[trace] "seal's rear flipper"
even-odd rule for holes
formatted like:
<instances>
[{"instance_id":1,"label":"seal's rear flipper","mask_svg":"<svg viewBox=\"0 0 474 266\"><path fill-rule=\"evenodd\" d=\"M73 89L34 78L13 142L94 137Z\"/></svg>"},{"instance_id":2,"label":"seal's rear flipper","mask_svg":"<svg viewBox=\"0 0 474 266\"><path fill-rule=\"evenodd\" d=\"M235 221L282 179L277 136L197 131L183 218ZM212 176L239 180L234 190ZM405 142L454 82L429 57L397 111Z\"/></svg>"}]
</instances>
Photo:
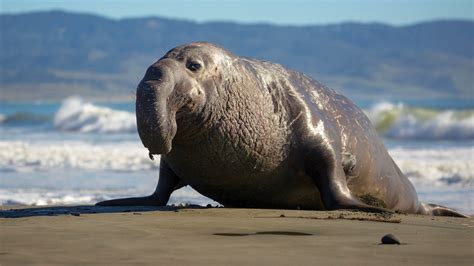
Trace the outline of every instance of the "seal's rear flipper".
<instances>
[{"instance_id":1,"label":"seal's rear flipper","mask_svg":"<svg viewBox=\"0 0 474 266\"><path fill-rule=\"evenodd\" d=\"M470 217L455 211L449 208L442 206L434 204L432 204L422 203L423 206L427 213L432 215L435 216L446 216L455 217L470 218Z\"/></svg>"},{"instance_id":2,"label":"seal's rear flipper","mask_svg":"<svg viewBox=\"0 0 474 266\"><path fill-rule=\"evenodd\" d=\"M354 198L346 198L348 199L343 199L336 203L332 205L326 206L325 207L329 210L354 210L363 212L378 213L394 213L394 211L380 207L369 205L362 202Z\"/></svg>"},{"instance_id":3,"label":"seal's rear flipper","mask_svg":"<svg viewBox=\"0 0 474 266\"><path fill-rule=\"evenodd\" d=\"M393 213L393 211L381 207L369 205L362 202L351 194L346 182L346 175L342 163L335 163L336 159L332 157L332 153L327 151L325 146L318 145L312 146L308 144L304 165L306 174L312 178L320 193L322 202L327 210L356 210L365 212L380 213Z\"/></svg>"}]
</instances>

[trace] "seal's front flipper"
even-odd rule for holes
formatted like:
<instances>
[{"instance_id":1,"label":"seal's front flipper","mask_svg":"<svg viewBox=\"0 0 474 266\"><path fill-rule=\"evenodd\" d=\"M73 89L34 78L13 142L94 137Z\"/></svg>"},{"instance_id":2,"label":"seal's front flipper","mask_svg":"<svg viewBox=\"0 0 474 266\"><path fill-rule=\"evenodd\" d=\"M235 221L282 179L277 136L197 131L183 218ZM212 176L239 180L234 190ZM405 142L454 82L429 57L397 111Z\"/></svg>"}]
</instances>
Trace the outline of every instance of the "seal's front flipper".
<instances>
[{"instance_id":1,"label":"seal's front flipper","mask_svg":"<svg viewBox=\"0 0 474 266\"><path fill-rule=\"evenodd\" d=\"M153 195L149 195L151 196L139 197L135 197L116 199L103 201L95 204L97 206L163 206L166 204L160 204L158 198Z\"/></svg>"},{"instance_id":2,"label":"seal's front flipper","mask_svg":"<svg viewBox=\"0 0 474 266\"><path fill-rule=\"evenodd\" d=\"M167 203L173 191L185 186L185 183L181 181L177 175L171 170L165 161L161 158L160 165L160 172L159 181L157 187L155 191L152 195L143 197L135 197L118 199L103 201L96 204L96 206L165 206Z\"/></svg>"},{"instance_id":3,"label":"seal's front flipper","mask_svg":"<svg viewBox=\"0 0 474 266\"><path fill-rule=\"evenodd\" d=\"M442 206L434 204L432 204L422 203L422 206L427 214L430 214L434 216L448 216L455 217L470 218L470 217L455 211L449 208Z\"/></svg>"},{"instance_id":4,"label":"seal's front flipper","mask_svg":"<svg viewBox=\"0 0 474 266\"><path fill-rule=\"evenodd\" d=\"M366 204L362 202L352 195L347 186L344 170L341 165L329 150L327 150L323 147L319 146L311 149L306 153L305 160L305 171L313 180L318 188L325 208L329 210L348 209L357 210L367 212L374 212L378 213L385 212L393 212L393 211L379 207Z\"/></svg>"}]
</instances>

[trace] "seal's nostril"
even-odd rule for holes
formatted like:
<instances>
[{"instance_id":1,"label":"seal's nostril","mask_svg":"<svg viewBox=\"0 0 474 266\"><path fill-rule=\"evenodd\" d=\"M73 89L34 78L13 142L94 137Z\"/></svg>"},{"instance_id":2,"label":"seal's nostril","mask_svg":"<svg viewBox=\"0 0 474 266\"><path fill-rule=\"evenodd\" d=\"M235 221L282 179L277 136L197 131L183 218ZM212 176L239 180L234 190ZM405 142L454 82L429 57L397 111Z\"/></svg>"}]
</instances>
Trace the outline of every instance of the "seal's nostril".
<instances>
[{"instance_id":1,"label":"seal's nostril","mask_svg":"<svg viewBox=\"0 0 474 266\"><path fill-rule=\"evenodd\" d=\"M162 78L163 74L163 71L158 67L153 65L149 67L146 72L146 77L150 80L160 80Z\"/></svg>"}]
</instances>

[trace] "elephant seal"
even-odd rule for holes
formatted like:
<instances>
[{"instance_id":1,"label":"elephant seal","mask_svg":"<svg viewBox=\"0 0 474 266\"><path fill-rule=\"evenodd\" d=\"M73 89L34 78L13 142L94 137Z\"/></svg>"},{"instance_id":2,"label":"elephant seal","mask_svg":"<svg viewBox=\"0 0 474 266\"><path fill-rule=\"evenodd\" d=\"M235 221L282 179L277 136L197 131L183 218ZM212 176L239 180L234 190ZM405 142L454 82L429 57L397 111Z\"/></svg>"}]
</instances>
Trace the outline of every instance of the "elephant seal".
<instances>
[{"instance_id":1,"label":"elephant seal","mask_svg":"<svg viewBox=\"0 0 474 266\"><path fill-rule=\"evenodd\" d=\"M278 64L236 56L220 47L206 42L197 42L174 48L149 67L136 92L136 112L138 132L143 144L149 151L151 157L155 154L161 154L159 182L155 192L151 196L111 200L98 203L98 205L166 205L172 192L185 185L189 185L202 194L226 206L236 207L322 210L351 209L374 212L383 212L389 210L421 214L464 216L446 207L421 203L418 199L415 189L393 161L367 117L354 103L344 96L301 73L287 69Z\"/></svg>"}]
</instances>

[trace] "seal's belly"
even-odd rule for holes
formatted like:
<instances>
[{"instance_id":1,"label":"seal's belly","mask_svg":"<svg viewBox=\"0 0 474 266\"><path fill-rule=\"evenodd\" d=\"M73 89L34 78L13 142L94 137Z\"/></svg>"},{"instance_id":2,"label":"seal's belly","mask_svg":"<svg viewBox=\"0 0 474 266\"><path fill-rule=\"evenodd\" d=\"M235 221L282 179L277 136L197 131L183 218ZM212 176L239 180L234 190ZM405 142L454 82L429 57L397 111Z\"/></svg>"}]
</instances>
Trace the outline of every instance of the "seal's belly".
<instances>
[{"instance_id":1,"label":"seal's belly","mask_svg":"<svg viewBox=\"0 0 474 266\"><path fill-rule=\"evenodd\" d=\"M310 177L303 173L288 169L287 167L281 166L270 172L244 171L224 171L221 169L217 171L207 168L182 169L178 170L182 179L193 188L200 193L228 207L265 208L298 209L324 209L318 189Z\"/></svg>"},{"instance_id":2,"label":"seal's belly","mask_svg":"<svg viewBox=\"0 0 474 266\"><path fill-rule=\"evenodd\" d=\"M324 209L318 190L314 185L303 182L291 182L287 184L271 182L260 184L256 183L249 185L234 187L216 188L207 188L203 190L196 187L196 190L208 197L213 199L227 207L262 208L291 209Z\"/></svg>"},{"instance_id":3,"label":"seal's belly","mask_svg":"<svg viewBox=\"0 0 474 266\"><path fill-rule=\"evenodd\" d=\"M291 159L289 149L279 145L267 145L258 152L252 152L241 146L230 147L226 141L224 146L219 144L219 137L213 135L210 139L203 140L203 144L194 146L191 151L186 147L182 147L176 144L171 152L161 157L179 177L200 193L226 206L256 208L323 209L323 205L320 198L319 192L313 180L305 174L298 162ZM279 143L275 140L270 143ZM272 137L268 135L267 140Z\"/></svg>"}]
</instances>

